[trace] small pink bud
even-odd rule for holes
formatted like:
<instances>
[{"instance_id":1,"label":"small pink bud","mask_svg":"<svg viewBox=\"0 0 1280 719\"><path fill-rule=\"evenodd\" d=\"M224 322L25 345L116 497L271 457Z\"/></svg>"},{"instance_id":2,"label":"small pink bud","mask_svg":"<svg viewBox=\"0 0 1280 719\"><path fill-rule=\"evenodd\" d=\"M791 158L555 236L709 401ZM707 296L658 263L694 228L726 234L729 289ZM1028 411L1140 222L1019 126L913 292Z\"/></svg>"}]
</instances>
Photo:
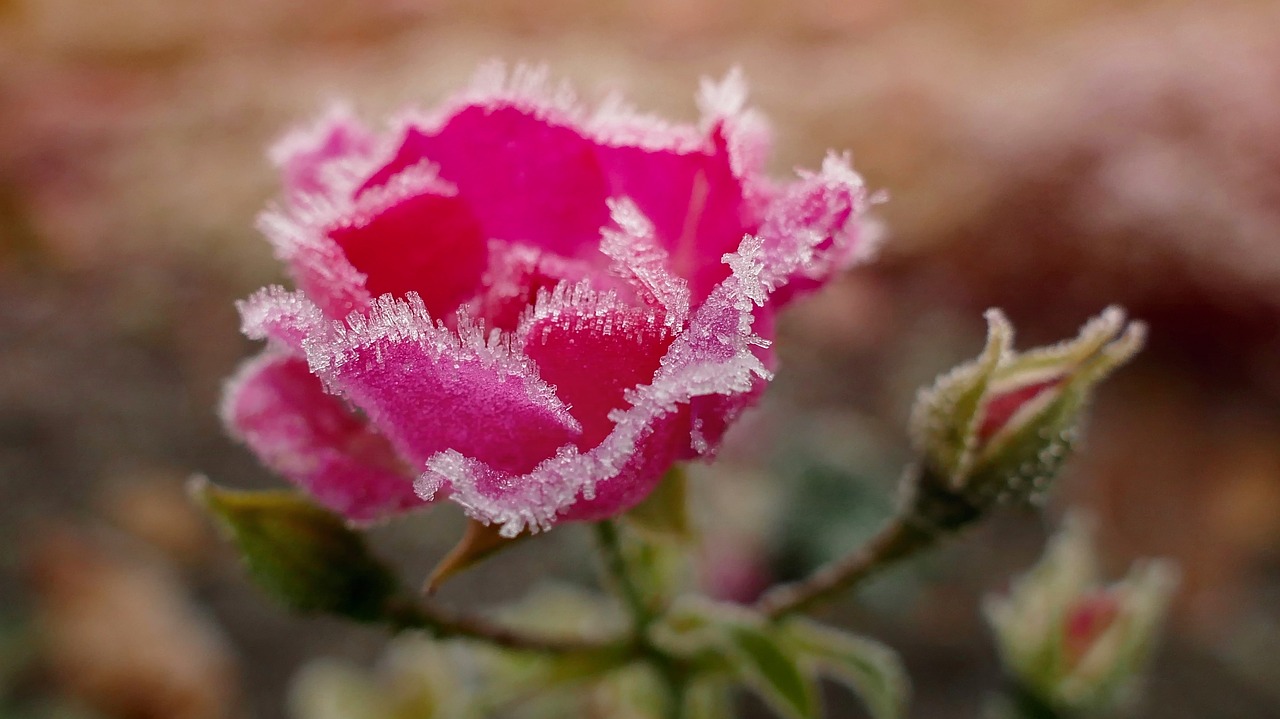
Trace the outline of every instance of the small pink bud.
<instances>
[{"instance_id":1,"label":"small pink bud","mask_svg":"<svg viewBox=\"0 0 1280 719\"><path fill-rule=\"evenodd\" d=\"M919 395L912 416L912 439L923 460L923 490L959 496L977 513L995 501L1035 499L1059 470L1073 445L1081 413L1095 385L1112 371L1129 360L1141 348L1146 328L1140 323L1126 323L1123 312L1113 306L1085 325L1074 340L1021 353L1012 350L1012 328L999 310L988 310L989 337L982 355L944 375Z\"/></svg>"},{"instance_id":2,"label":"small pink bud","mask_svg":"<svg viewBox=\"0 0 1280 719\"><path fill-rule=\"evenodd\" d=\"M1070 668L1074 668L1102 635L1117 620L1121 608L1117 597L1111 592L1104 589L1084 595L1067 608L1062 627L1063 637L1063 652L1066 665Z\"/></svg>"},{"instance_id":3,"label":"small pink bud","mask_svg":"<svg viewBox=\"0 0 1280 719\"><path fill-rule=\"evenodd\" d=\"M1069 715L1105 713L1130 701L1177 584L1177 570L1169 561L1146 561L1136 564L1122 582L1102 584L1091 538L1091 523L1078 516L1069 516L1039 564L1016 581L1007 595L987 598L985 611L996 636L1005 669L1021 687L1042 702Z\"/></svg>"}]
</instances>

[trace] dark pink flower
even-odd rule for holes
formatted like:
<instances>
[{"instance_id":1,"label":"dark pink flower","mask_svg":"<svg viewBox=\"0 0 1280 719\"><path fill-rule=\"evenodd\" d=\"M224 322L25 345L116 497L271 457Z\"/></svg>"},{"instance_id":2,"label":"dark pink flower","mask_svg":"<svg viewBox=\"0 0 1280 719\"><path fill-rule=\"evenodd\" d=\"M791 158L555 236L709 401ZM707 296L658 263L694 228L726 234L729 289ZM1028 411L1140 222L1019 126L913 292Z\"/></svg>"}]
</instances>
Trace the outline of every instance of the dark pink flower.
<instances>
[{"instance_id":1,"label":"dark pink flower","mask_svg":"<svg viewBox=\"0 0 1280 719\"><path fill-rule=\"evenodd\" d=\"M228 385L223 411L226 422L266 463L351 520L368 521L447 496L480 521L501 523L505 534L615 515L645 498L673 462L712 454L727 427L771 378L770 330L774 311L798 295L817 287L867 252L859 221L867 201L861 179L836 155L790 182L774 182L763 174L769 134L758 114L744 108L745 86L737 73L701 89L699 126L676 124L637 114L614 99L590 112L538 70L483 68L472 87L430 113L406 112L387 133L370 132L341 109L282 141L273 154L287 184L282 204L265 212L260 223L299 289L267 288L240 304L245 333L272 344Z\"/></svg>"}]
</instances>

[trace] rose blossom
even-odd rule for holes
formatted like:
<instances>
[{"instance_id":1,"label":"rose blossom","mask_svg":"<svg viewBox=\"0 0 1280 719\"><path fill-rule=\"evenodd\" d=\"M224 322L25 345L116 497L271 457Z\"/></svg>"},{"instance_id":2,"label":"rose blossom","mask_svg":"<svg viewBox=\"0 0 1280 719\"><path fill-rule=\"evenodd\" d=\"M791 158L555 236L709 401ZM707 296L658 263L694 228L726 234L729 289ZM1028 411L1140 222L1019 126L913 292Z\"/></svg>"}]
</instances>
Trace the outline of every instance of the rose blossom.
<instances>
[{"instance_id":1,"label":"rose blossom","mask_svg":"<svg viewBox=\"0 0 1280 719\"><path fill-rule=\"evenodd\" d=\"M744 107L746 87L738 74L702 87L698 127L637 114L613 98L588 113L565 87L553 87L542 70L483 68L470 88L430 113L405 112L385 134L371 132L341 109L287 137L271 153L284 174L285 196L259 222L299 289L265 288L239 305L245 334L271 343L228 384L222 412L227 424L265 463L350 520L370 521L447 496L480 521L501 523L505 536L566 520L594 520L618 514L644 499L674 462L713 453L726 429L771 378L770 332L775 311L867 254L859 223L868 200L861 180L842 157L828 156L821 170L778 183L763 175L769 135L761 117Z\"/></svg>"}]
</instances>

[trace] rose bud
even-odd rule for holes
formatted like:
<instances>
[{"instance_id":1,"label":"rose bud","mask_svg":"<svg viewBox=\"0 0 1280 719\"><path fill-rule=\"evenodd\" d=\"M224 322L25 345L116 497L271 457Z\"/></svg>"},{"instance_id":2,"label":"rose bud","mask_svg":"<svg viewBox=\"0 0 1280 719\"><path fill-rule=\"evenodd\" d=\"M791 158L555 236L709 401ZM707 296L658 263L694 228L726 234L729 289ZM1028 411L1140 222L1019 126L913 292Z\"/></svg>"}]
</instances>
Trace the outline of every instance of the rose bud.
<instances>
[{"instance_id":1,"label":"rose bud","mask_svg":"<svg viewBox=\"0 0 1280 719\"><path fill-rule=\"evenodd\" d=\"M1132 358L1144 342L1145 326L1139 322L1126 323L1123 311L1113 306L1083 326L1076 339L1022 353L1012 351L1013 329L999 309L986 312L989 327L986 347L977 359L959 366L937 379L933 386L921 392L914 407L911 424L913 443L922 460L918 478L918 495L925 500L955 500L963 511L934 513L943 523L968 521L996 501L1037 500L1064 462L1075 442L1082 411L1096 385L1112 371Z\"/></svg>"},{"instance_id":2,"label":"rose bud","mask_svg":"<svg viewBox=\"0 0 1280 719\"><path fill-rule=\"evenodd\" d=\"M1121 708L1134 700L1137 685L1177 583L1177 568L1168 560L1152 560L1136 563L1124 580L1110 585L1101 585L1088 521L1070 516L1038 565L1017 581L1008 595L988 598L984 609L995 634L1004 667L1026 697L1062 713L1104 713Z\"/></svg>"}]
</instances>

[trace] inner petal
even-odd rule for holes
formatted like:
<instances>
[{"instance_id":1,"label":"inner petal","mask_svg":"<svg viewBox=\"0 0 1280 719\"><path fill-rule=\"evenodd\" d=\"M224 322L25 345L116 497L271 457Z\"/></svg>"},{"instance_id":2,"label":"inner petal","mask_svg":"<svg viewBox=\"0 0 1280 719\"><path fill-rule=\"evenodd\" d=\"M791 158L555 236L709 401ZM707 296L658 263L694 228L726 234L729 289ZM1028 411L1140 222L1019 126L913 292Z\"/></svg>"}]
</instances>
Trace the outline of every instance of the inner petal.
<instances>
[{"instance_id":1,"label":"inner petal","mask_svg":"<svg viewBox=\"0 0 1280 719\"><path fill-rule=\"evenodd\" d=\"M614 428L611 411L629 406L624 394L630 389L646 385L651 381L675 336L655 309L629 306L615 299L615 295L595 293L584 285L564 282L552 293L545 293L517 335L524 338L523 350L537 365L541 378L556 387L556 396L570 407L571 414L581 423L583 431L577 442L579 448L585 451L597 446Z\"/></svg>"},{"instance_id":2,"label":"inner petal","mask_svg":"<svg viewBox=\"0 0 1280 719\"><path fill-rule=\"evenodd\" d=\"M476 314L484 319L487 327L513 332L518 326L521 319L536 302L541 292L552 292L563 280L572 283L588 282L596 291L627 290L626 286L615 277L603 273L592 263L559 256L529 245L515 244L495 240L490 242L489 266L483 279L483 292L475 305Z\"/></svg>"},{"instance_id":3,"label":"inner petal","mask_svg":"<svg viewBox=\"0 0 1280 719\"><path fill-rule=\"evenodd\" d=\"M567 257L590 255L598 243L600 227L608 220L606 184L596 157L596 145L578 129L548 121L527 110L510 106L471 105L461 110L436 131L410 127L395 159L367 181L365 188L379 187L399 171L426 158L439 165L441 176L457 185L460 194L470 204L487 237L531 244Z\"/></svg>"},{"instance_id":4,"label":"inner petal","mask_svg":"<svg viewBox=\"0 0 1280 719\"><path fill-rule=\"evenodd\" d=\"M723 255L736 249L744 234L754 232L756 222L743 199L742 183L732 170L729 152L721 132L717 130L712 136L711 148L705 151L687 152L651 149L633 146L600 147L599 158L613 196L627 196L653 224L657 240L667 250L673 272L689 280L692 298L696 305L730 272L721 259Z\"/></svg>"},{"instance_id":5,"label":"inner petal","mask_svg":"<svg viewBox=\"0 0 1280 719\"><path fill-rule=\"evenodd\" d=\"M475 295L487 263L487 245L483 230L465 202L455 195L442 191L438 185L428 185L415 192L391 194L378 210L361 213L357 218L329 229L328 236L341 248L350 264L366 276L366 289L374 298L387 293L401 298L411 292L418 293L432 317L448 317L461 304Z\"/></svg>"}]
</instances>

